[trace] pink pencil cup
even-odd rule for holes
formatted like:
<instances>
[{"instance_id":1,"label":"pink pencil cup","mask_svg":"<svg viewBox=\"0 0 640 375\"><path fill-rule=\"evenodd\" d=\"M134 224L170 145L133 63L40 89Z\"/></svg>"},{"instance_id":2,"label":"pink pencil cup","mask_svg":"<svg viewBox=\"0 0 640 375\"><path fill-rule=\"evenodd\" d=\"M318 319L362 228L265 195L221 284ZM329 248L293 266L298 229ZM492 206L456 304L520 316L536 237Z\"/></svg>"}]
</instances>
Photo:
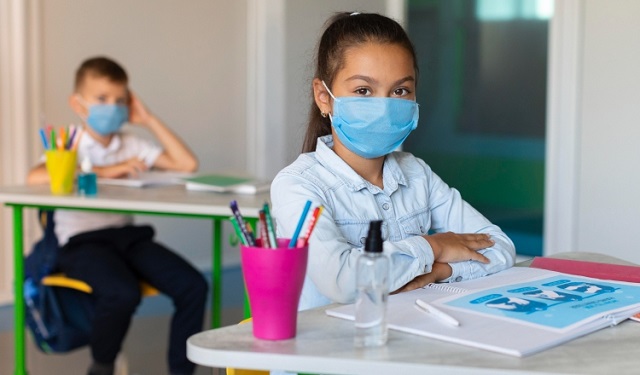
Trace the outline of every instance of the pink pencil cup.
<instances>
[{"instance_id":1,"label":"pink pencil cup","mask_svg":"<svg viewBox=\"0 0 640 375\"><path fill-rule=\"evenodd\" d=\"M277 239L278 248L274 249L241 245L241 255L242 269L251 309L254 337L266 340L283 340L293 338L296 334L298 305L306 272L308 253L308 246L297 248L288 248L289 239Z\"/></svg>"}]
</instances>

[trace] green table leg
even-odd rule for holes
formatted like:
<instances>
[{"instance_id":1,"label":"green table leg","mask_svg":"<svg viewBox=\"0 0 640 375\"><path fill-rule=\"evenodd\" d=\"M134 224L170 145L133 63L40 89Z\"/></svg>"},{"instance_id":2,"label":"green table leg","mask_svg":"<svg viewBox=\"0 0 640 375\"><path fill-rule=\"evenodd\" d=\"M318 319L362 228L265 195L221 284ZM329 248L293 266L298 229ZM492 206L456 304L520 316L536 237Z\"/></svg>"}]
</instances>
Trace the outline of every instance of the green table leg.
<instances>
[{"instance_id":1,"label":"green table leg","mask_svg":"<svg viewBox=\"0 0 640 375\"><path fill-rule=\"evenodd\" d=\"M222 298L221 294L222 290L222 278L221 274L222 262L222 220L215 218L213 222L213 237L212 272L213 273L212 280L212 286L211 290L212 296L211 321L211 328L219 328L221 324L221 302Z\"/></svg>"},{"instance_id":2,"label":"green table leg","mask_svg":"<svg viewBox=\"0 0 640 375\"><path fill-rule=\"evenodd\" d=\"M13 205L13 212L14 260L14 341L15 361L15 375L23 375L27 374L26 366L25 331L25 307L23 290L24 270L23 247L23 207L19 205Z\"/></svg>"}]
</instances>

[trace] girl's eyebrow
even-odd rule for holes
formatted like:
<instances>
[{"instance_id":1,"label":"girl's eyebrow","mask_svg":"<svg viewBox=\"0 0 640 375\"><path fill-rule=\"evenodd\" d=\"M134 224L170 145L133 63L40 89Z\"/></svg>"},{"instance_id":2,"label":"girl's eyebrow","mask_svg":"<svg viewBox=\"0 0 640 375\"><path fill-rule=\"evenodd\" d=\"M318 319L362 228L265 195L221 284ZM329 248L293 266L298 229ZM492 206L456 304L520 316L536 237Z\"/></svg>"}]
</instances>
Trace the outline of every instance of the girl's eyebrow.
<instances>
[{"instance_id":1,"label":"girl's eyebrow","mask_svg":"<svg viewBox=\"0 0 640 375\"><path fill-rule=\"evenodd\" d=\"M413 76L409 75L396 81L393 86L396 86L409 81L411 82L415 82L415 78Z\"/></svg>"},{"instance_id":2,"label":"girl's eyebrow","mask_svg":"<svg viewBox=\"0 0 640 375\"><path fill-rule=\"evenodd\" d=\"M354 75L346 79L346 81L357 80L363 80L369 83L370 84L374 84L378 83L378 81L371 77L362 75Z\"/></svg>"},{"instance_id":3,"label":"girl's eyebrow","mask_svg":"<svg viewBox=\"0 0 640 375\"><path fill-rule=\"evenodd\" d=\"M377 84L379 84L377 80L371 77L362 75L354 75L352 76L347 78L346 81L355 80L363 80L372 85ZM415 78L413 76L409 75L409 76L404 77L394 82L392 86L396 86L409 81L414 82Z\"/></svg>"}]
</instances>

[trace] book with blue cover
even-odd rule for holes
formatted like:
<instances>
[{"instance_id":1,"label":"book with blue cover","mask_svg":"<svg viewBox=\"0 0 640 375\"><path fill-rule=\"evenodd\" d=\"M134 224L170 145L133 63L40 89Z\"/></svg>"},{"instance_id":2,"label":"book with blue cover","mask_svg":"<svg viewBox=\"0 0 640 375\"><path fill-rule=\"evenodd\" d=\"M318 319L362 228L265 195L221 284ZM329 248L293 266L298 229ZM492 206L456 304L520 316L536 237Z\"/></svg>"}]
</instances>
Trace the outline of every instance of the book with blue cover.
<instances>
[{"instance_id":1,"label":"book with blue cover","mask_svg":"<svg viewBox=\"0 0 640 375\"><path fill-rule=\"evenodd\" d=\"M617 281L596 279L535 268L515 267L483 278L450 284L433 284L410 292L389 296L387 319L389 328L414 334L520 357L531 355L606 327L616 325L640 312L640 284ZM447 325L414 307L417 299L428 302L459 322L459 326ZM345 319L354 319L354 305L345 305L326 310L327 315Z\"/></svg>"}]
</instances>

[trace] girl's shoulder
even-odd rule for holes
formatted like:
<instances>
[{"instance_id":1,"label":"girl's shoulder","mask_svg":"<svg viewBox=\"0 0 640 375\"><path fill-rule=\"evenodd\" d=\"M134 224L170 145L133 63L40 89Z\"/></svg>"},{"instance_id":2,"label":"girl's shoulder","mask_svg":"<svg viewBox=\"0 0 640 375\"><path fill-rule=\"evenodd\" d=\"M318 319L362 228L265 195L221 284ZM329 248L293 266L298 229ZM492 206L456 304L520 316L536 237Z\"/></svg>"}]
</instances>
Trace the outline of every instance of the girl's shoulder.
<instances>
[{"instance_id":1,"label":"girl's shoulder","mask_svg":"<svg viewBox=\"0 0 640 375\"><path fill-rule=\"evenodd\" d=\"M422 159L409 152L396 151L392 153L392 154L401 169L406 172L417 171L427 172L431 172L431 169L427 163Z\"/></svg>"}]
</instances>

